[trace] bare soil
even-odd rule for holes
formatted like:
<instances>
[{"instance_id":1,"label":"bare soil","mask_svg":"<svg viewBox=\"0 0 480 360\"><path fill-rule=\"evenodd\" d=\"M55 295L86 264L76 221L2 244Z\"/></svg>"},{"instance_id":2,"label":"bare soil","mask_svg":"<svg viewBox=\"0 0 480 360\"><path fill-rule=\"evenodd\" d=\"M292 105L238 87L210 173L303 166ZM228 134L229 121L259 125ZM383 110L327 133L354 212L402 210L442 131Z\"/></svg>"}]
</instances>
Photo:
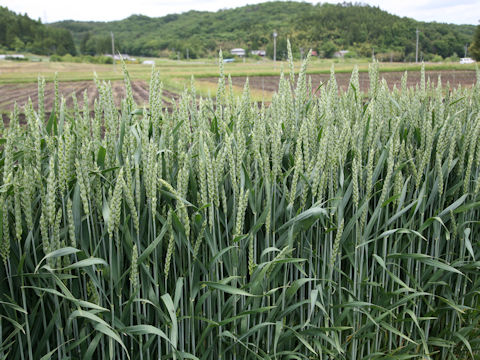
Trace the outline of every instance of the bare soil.
<instances>
[{"instance_id":1,"label":"bare soil","mask_svg":"<svg viewBox=\"0 0 480 360\"><path fill-rule=\"evenodd\" d=\"M29 84L4 84L0 85L0 110L4 112L9 112L13 110L15 102L21 108L31 99L35 108L38 106L38 91L37 84L27 83ZM75 96L80 107L83 108L84 98L84 92L87 91L89 109L93 110L94 102L98 95L98 89L93 81L80 81L76 82L59 82L59 93L65 97L67 107L71 107L73 103L73 96ZM148 102L149 87L147 81L132 81L132 88L134 99L139 106L142 106ZM52 108L54 103L54 83L48 82L45 88L45 109L48 113ZM120 106L121 99L125 97L125 89L123 81L113 81L112 86L116 105ZM177 99L179 94L164 90L163 95L170 100L172 98ZM165 106L170 105L165 102Z\"/></svg>"},{"instance_id":2,"label":"bare soil","mask_svg":"<svg viewBox=\"0 0 480 360\"><path fill-rule=\"evenodd\" d=\"M430 78L430 81L436 84L440 75L442 84L446 85L448 81L451 87L456 87L461 84L464 87L470 87L476 83L476 75L475 71L461 70L449 70L445 71L426 71L426 79ZM268 92L274 92L278 90L279 76L254 76L248 78L250 88L261 90ZM385 78L391 90L395 85L398 89L401 85L401 79L404 73L402 72L386 72L380 74L380 79ZM335 77L340 91L344 91L348 88L351 75L350 73L337 73ZM320 84L329 80L331 74L312 74L307 76L312 79L312 86L315 90ZM368 73L362 72L359 75L360 90L364 92L368 91L370 83ZM408 72L407 83L408 87L416 86L420 81L420 72ZM233 85L243 87L247 77L232 77ZM201 80L218 83L218 78L206 78Z\"/></svg>"},{"instance_id":3,"label":"bare soil","mask_svg":"<svg viewBox=\"0 0 480 360\"><path fill-rule=\"evenodd\" d=\"M38 104L38 93L37 84L29 83L25 84L0 84L0 111L4 112L3 117L4 121L8 121L8 113L13 110L15 101L22 108L30 98L36 108ZM81 109L83 105L84 91L86 91L90 110L93 110L94 101L98 96L98 91L94 81L80 81L76 82L59 82L59 93L64 96L66 100L67 107L71 107L73 103L72 95L76 97ZM444 86L449 82L450 87L456 87L460 85L464 87L469 87L474 85L476 81L476 71L456 70L447 71L426 71L426 78L436 85L439 75ZM250 88L267 92L273 92L278 90L279 76L253 76L249 78ZM148 82L139 80L132 83L133 96L138 105L142 106L148 102ZM380 78L385 78L389 87L400 87L403 72L386 72L380 74ZM113 81L112 86L116 105L120 107L120 101L125 95L124 81ZM54 101L54 83L48 82L45 89L45 108L47 112L51 111ZM340 92L348 89L351 73L339 73L335 75ZM320 84L329 80L330 74L311 74L312 85L315 90ZM420 81L420 72L408 72L408 87L416 86ZM366 92L369 87L368 73L359 73L360 90ZM246 77L232 77L233 85L242 87L246 81ZM179 95L164 89L163 93L164 98L177 100ZM206 78L199 81L218 82L218 78ZM165 106L171 108L171 103L164 102Z\"/></svg>"}]
</instances>

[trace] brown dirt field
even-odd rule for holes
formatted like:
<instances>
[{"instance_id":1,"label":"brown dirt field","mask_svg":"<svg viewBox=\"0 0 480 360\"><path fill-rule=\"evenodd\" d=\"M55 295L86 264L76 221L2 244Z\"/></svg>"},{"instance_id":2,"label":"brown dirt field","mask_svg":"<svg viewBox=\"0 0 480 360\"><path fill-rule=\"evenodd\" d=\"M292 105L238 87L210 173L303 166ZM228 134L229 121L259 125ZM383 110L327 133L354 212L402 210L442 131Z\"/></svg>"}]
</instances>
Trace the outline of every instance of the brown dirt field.
<instances>
[{"instance_id":1,"label":"brown dirt field","mask_svg":"<svg viewBox=\"0 0 480 360\"><path fill-rule=\"evenodd\" d=\"M36 109L38 105L38 93L37 84L4 84L0 85L0 111L11 112L13 109L15 101L21 109L27 102L30 97ZM80 108L83 107L83 92L87 90L89 106L93 111L94 101L98 96L98 91L94 81L80 81L78 82L59 82L59 93L65 97L67 107L71 107L73 103L72 94L75 94ZM132 81L133 96L138 105L142 106L148 102L149 90L147 81ZM45 88L45 107L46 111L50 111L53 106L54 100L54 83L48 82ZM120 107L120 101L125 95L125 90L123 81L114 81L112 84L116 105ZM164 90L163 95L170 100L172 98L177 99L179 94ZM165 102L165 106L170 105Z\"/></svg>"},{"instance_id":2,"label":"brown dirt field","mask_svg":"<svg viewBox=\"0 0 480 360\"><path fill-rule=\"evenodd\" d=\"M439 76L441 76L442 84L446 85L448 81L451 87L456 87L460 85L469 87L475 84L476 80L476 75L475 71L457 70L450 70L446 71L426 71L426 79L430 78L431 81L436 84ZM249 84L250 88L269 92L273 92L278 90L279 77L275 76L257 76L255 77L249 77ZM401 79L404 73L402 72L386 72L380 74L380 79L384 77L391 90L395 84L398 89L401 85ZM350 73L339 73L335 75L339 89L344 92L348 87L351 75ZM313 88L316 89L321 83L329 80L331 74L310 74ZM360 90L364 92L369 90L369 80L368 73L362 72L359 74ZM408 72L408 87L414 86L420 82L420 72ZM243 87L247 77L232 77L233 86ZM207 78L201 80L218 83L218 78Z\"/></svg>"},{"instance_id":3,"label":"brown dirt field","mask_svg":"<svg viewBox=\"0 0 480 360\"><path fill-rule=\"evenodd\" d=\"M0 111L8 113L13 110L15 101L22 108L27 102L30 97L36 108L38 103L37 84L31 83L24 84L0 84ZM66 99L67 106L71 107L73 102L72 95L74 93L81 108L83 105L83 92L87 89L89 108L93 111L94 100L99 95L94 81L79 81L77 82L59 82L59 91ZM470 87L476 83L476 71L456 70L447 71L427 71L425 76L435 83L440 75L444 86L448 82L452 88L460 85ZM279 76L251 76L249 80L250 87L260 91L273 92L278 90ZM148 84L145 80L132 81L133 96L138 105L143 106L148 100ZM400 87L403 72L387 72L379 74L381 78L385 78L390 88ZM47 82L45 92L45 108L47 112L53 107L54 97L54 86L53 82ZM125 95L125 91L123 81L113 81L112 84L116 105L120 107L120 101ZM340 73L335 75L340 91L345 91L348 86L351 73ZM311 74L312 84L315 89L322 82L328 81L330 74ZM367 91L369 87L368 73L361 72L359 78L361 91ZM408 77L408 86L414 86L420 82L420 72L409 72ZM245 84L246 77L232 77L233 85L241 87ZM164 89L163 93L164 98L177 100L179 95ZM217 83L219 78L206 78L199 81L204 81ZM164 101L165 107L171 107L170 103Z\"/></svg>"}]
</instances>

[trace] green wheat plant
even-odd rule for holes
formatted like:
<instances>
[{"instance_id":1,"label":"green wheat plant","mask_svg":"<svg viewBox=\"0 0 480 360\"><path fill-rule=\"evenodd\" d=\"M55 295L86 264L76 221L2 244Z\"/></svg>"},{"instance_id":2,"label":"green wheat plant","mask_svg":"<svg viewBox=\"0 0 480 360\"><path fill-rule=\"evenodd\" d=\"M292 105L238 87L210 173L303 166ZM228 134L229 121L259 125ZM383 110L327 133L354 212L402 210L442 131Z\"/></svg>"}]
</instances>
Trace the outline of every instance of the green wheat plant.
<instances>
[{"instance_id":1,"label":"green wheat plant","mask_svg":"<svg viewBox=\"0 0 480 360\"><path fill-rule=\"evenodd\" d=\"M96 80L99 94L93 109L75 103L67 109L65 99L56 97L53 109L46 109L43 102L16 107L1 137L0 178L0 359L364 359L474 359L480 357L480 81L472 88L453 87L424 78L415 88L407 88L407 73L400 88L389 89L378 73L378 64L371 64L369 93L359 93L358 69L353 71L348 91L339 93L333 70L330 81L314 89L306 74L308 56L296 77L293 73L280 76L279 89L269 104L251 102L248 81L242 96L236 97L221 65L216 98L199 98L193 83L170 110L162 104L160 73L153 69L150 83L149 105L139 108L133 97L128 72L124 67L126 96L116 108L110 83ZM39 100L44 99L45 80L39 79ZM20 123L20 112L25 112L25 123Z\"/></svg>"}]
</instances>

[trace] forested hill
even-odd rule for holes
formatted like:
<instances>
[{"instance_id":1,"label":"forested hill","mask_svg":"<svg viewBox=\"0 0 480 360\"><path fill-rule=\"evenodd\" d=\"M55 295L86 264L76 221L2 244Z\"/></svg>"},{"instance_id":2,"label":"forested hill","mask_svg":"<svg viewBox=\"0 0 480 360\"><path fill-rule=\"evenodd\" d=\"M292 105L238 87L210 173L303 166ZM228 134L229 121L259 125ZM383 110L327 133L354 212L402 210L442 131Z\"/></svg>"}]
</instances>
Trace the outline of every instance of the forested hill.
<instances>
[{"instance_id":1,"label":"forested hill","mask_svg":"<svg viewBox=\"0 0 480 360\"><path fill-rule=\"evenodd\" d=\"M326 56L331 56L335 50L346 49L359 56L371 56L372 50L377 54L391 54L397 60L410 59L415 53L415 31L418 27L420 34L420 52L426 58L435 54L447 57L456 54L462 56L464 51L464 45L471 42L475 26L419 22L413 19L392 15L376 7L355 5L345 3L337 5L290 2L269 2L261 4L253 5L213 12L190 11L182 14L174 14L156 18L139 15L134 15L121 21L105 22L91 22L63 21L50 25L56 28L64 28L72 31L78 50L86 54L111 53L110 32L114 32L117 48L122 52L134 55L166 55L186 57L187 53L192 58L210 55L222 48L244 47L248 49L266 49L269 54L273 54L273 30L278 32L277 48L279 57L285 56L286 38L290 38L297 52L302 48L306 49L311 48Z\"/></svg>"},{"instance_id":2,"label":"forested hill","mask_svg":"<svg viewBox=\"0 0 480 360\"><path fill-rule=\"evenodd\" d=\"M27 15L20 15L13 12L4 7L0 6L0 51L5 50L9 50L19 52L31 52L36 54L47 55L55 54L62 55L69 53L75 55L76 51L71 32L65 29L47 26L38 21L30 19Z\"/></svg>"}]
</instances>

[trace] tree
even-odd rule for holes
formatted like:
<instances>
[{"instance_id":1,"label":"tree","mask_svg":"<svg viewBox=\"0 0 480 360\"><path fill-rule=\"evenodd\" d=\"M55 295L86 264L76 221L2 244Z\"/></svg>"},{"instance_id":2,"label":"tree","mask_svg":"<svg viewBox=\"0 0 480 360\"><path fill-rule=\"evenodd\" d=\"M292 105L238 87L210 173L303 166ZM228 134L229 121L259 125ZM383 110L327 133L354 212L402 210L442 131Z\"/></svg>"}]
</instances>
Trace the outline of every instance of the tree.
<instances>
[{"instance_id":1,"label":"tree","mask_svg":"<svg viewBox=\"0 0 480 360\"><path fill-rule=\"evenodd\" d=\"M334 54L336 50L336 48L335 44L331 41L326 41L321 47L321 51L323 52L323 56L326 58L331 58Z\"/></svg>"},{"instance_id":2,"label":"tree","mask_svg":"<svg viewBox=\"0 0 480 360\"><path fill-rule=\"evenodd\" d=\"M450 54L450 48L448 42L443 39L438 39L434 41L433 41L432 45L436 53L437 54L441 55L443 57L448 57Z\"/></svg>"},{"instance_id":3,"label":"tree","mask_svg":"<svg viewBox=\"0 0 480 360\"><path fill-rule=\"evenodd\" d=\"M13 47L15 51L19 52L24 50L25 46L24 42L22 40L17 37L16 36L13 42L12 47Z\"/></svg>"},{"instance_id":4,"label":"tree","mask_svg":"<svg viewBox=\"0 0 480 360\"><path fill-rule=\"evenodd\" d=\"M90 38L90 32L86 32L82 37L81 39L80 46L80 50L81 54L85 54L94 55L89 53L87 49L87 43Z\"/></svg>"},{"instance_id":5,"label":"tree","mask_svg":"<svg viewBox=\"0 0 480 360\"><path fill-rule=\"evenodd\" d=\"M276 45L276 59L279 60L284 60L288 58L287 42L286 38L282 37L283 38L277 38ZM273 59L274 50L273 41L267 45L266 52L266 54L268 57ZM292 53L296 50L292 49Z\"/></svg>"},{"instance_id":6,"label":"tree","mask_svg":"<svg viewBox=\"0 0 480 360\"><path fill-rule=\"evenodd\" d=\"M474 35L472 43L469 49L470 53L475 60L480 61L480 24L478 25L477 26Z\"/></svg>"}]
</instances>

